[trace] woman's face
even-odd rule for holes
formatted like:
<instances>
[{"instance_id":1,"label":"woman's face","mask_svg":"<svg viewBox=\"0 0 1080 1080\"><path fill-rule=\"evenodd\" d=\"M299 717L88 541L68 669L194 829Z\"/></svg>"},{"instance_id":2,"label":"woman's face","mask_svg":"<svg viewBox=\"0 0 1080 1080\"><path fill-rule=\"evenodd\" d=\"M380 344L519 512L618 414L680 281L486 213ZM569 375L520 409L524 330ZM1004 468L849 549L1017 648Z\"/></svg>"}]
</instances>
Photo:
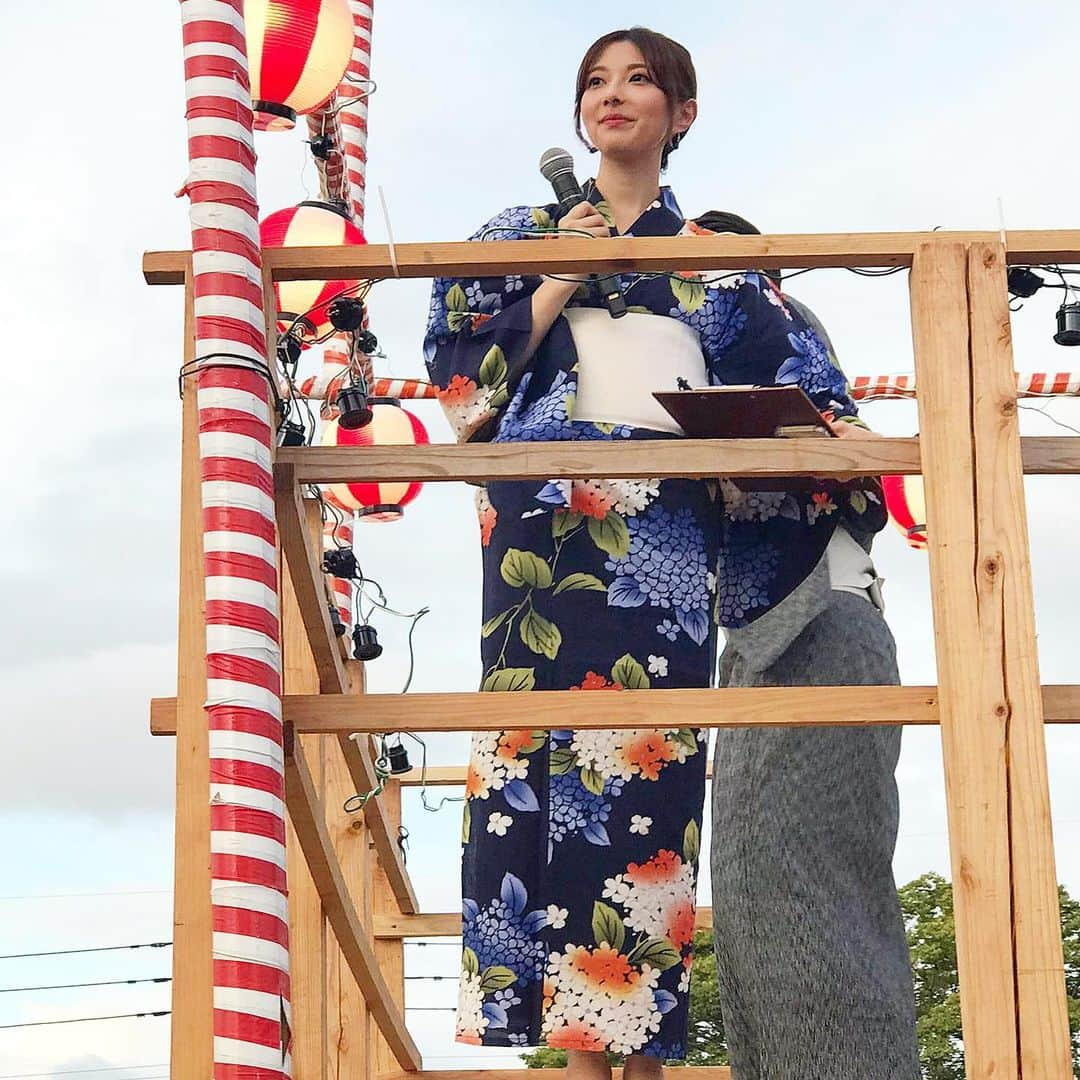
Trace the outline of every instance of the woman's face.
<instances>
[{"instance_id":1,"label":"woman's face","mask_svg":"<svg viewBox=\"0 0 1080 1080\"><path fill-rule=\"evenodd\" d=\"M696 115L696 102L685 102L672 117L665 92L651 80L642 52L631 41L612 42L600 55L594 67L588 72L581 104L581 118L589 141L603 154L618 158L631 158L649 155L659 156L672 134L687 130Z\"/></svg>"}]
</instances>

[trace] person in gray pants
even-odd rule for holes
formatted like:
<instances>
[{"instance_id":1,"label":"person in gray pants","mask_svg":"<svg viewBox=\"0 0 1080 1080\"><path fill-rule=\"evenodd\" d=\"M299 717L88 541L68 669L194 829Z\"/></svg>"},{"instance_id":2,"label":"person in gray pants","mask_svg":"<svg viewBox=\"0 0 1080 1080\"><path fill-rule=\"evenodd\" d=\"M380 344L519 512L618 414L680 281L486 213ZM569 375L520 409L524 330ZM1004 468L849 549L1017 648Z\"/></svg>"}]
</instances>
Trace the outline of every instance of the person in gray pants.
<instances>
[{"instance_id":1,"label":"person in gray pants","mask_svg":"<svg viewBox=\"0 0 1080 1080\"><path fill-rule=\"evenodd\" d=\"M892 868L899 812L896 776L901 727L799 727L718 729L712 787L712 903L720 996L733 1080L920 1080L909 953ZM718 665L720 687L899 684L895 644L882 612L880 584L869 555L872 535L858 530L856 517L840 521L821 559L787 595L749 623L725 630L726 644ZM758 233L758 229L736 215L711 212L696 221L715 232ZM752 512L755 496L723 481L729 513ZM784 302L799 309L833 352L823 328L807 309L785 295Z\"/></svg>"}]
</instances>

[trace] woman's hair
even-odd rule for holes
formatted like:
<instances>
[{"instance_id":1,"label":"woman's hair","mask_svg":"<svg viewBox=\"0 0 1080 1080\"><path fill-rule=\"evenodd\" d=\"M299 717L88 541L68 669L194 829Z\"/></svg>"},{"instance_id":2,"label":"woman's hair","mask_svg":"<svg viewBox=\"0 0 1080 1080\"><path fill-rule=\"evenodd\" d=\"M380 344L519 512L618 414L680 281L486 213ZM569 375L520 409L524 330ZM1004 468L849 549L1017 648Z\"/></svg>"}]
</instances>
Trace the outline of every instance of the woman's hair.
<instances>
[{"instance_id":1,"label":"woman's hair","mask_svg":"<svg viewBox=\"0 0 1080 1080\"><path fill-rule=\"evenodd\" d=\"M596 40L587 50L578 70L575 97L574 122L579 139L592 150L584 134L581 124L581 104L589 74L606 48L615 42L628 41L635 45L642 54L651 79L665 93L672 116L679 105L697 97L696 73L690 53L684 46L662 34L643 27L633 27L608 33ZM662 151L661 168L666 168L670 152L679 146L684 133L676 133Z\"/></svg>"}]
</instances>

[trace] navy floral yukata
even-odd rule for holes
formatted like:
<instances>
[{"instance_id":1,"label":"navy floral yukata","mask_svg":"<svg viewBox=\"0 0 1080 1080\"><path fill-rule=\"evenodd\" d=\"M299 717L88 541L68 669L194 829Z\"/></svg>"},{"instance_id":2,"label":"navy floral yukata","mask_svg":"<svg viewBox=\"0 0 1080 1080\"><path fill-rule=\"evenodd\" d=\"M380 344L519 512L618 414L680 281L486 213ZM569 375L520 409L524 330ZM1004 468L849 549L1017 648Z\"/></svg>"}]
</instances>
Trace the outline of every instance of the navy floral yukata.
<instances>
[{"instance_id":1,"label":"navy floral yukata","mask_svg":"<svg viewBox=\"0 0 1080 1080\"><path fill-rule=\"evenodd\" d=\"M458 1041L503 1047L535 1045L683 1058L686 1050L688 998L707 733L682 726L674 715L671 726L654 730L490 732L473 736L463 829L463 958L457 1026ZM625 688L708 687L715 667L717 625L741 625L785 596L820 558L840 510L850 512L849 500L825 491L747 493L710 480L648 479L488 483L477 496L484 571L482 650L484 691L559 689L616 693ZM560 316L528 362L523 355L531 328L531 296L541 279L514 275L476 280L435 280L424 353L443 406L459 439L502 441L655 439L676 437L647 429L574 421L577 359L567 321ZM622 276L630 309L679 320L696 330L713 384L796 383L837 416L855 415L844 381L819 338L763 276L752 274L707 285L698 274ZM557 207L513 207L498 215L472 239L518 239L552 227ZM642 237L703 232L685 219L666 188L628 232ZM602 306L597 292L582 286L569 305ZM668 387L662 355L657 357L656 389ZM795 540L803 553L794 560L779 554ZM588 197L605 213L601 194L590 184ZM722 489L733 504L724 521Z\"/></svg>"}]
</instances>

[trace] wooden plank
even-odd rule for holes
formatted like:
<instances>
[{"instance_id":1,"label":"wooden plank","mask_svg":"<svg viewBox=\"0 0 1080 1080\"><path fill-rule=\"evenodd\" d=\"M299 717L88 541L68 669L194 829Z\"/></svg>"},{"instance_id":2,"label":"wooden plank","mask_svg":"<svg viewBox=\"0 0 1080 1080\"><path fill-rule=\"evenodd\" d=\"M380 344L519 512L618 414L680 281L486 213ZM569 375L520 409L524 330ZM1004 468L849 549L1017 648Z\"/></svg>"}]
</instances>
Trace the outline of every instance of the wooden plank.
<instances>
[{"instance_id":1,"label":"wooden plank","mask_svg":"<svg viewBox=\"0 0 1080 1080\"><path fill-rule=\"evenodd\" d=\"M917 249L911 276L911 301L930 542L929 555L939 687L939 705L949 827L966 1072L967 1077L1015 1080L1019 1075L1012 947L1006 748L1007 711L995 682L994 632L1001 633L992 611L984 610L976 580L977 538L972 419L972 386L966 279L966 250L963 246L933 244Z\"/></svg>"},{"instance_id":2,"label":"wooden plank","mask_svg":"<svg viewBox=\"0 0 1080 1080\"><path fill-rule=\"evenodd\" d=\"M1080 438L1073 436L1044 436L1034 437L1028 436L1020 439L1023 472L1028 475L1069 475L1080 473Z\"/></svg>"},{"instance_id":3,"label":"wooden plank","mask_svg":"<svg viewBox=\"0 0 1080 1080\"><path fill-rule=\"evenodd\" d=\"M327 955L322 902L294 826L290 807L286 836L293 1046L293 1069L296 1080L326 1080L328 1048L326 1001ZM291 575L280 573L281 587L283 687L286 694L319 694L321 679L309 642L302 611ZM318 791L322 783L322 735L300 736L306 756L311 766L313 783Z\"/></svg>"},{"instance_id":4,"label":"wooden plank","mask_svg":"<svg viewBox=\"0 0 1080 1080\"><path fill-rule=\"evenodd\" d=\"M421 913L416 915L384 914L375 916L373 926L375 939L398 939L428 937L457 937L461 935L461 912L443 913ZM697 929L712 929L712 907L697 907L695 925Z\"/></svg>"},{"instance_id":5,"label":"wooden plank","mask_svg":"<svg viewBox=\"0 0 1080 1080\"><path fill-rule=\"evenodd\" d=\"M295 830L324 908L349 967L368 1004L369 1010L400 1068L412 1071L420 1068L420 1055L406 1027L402 1010L395 1005L391 990L380 973L373 948L357 915L326 827L324 813L301 743L286 729L286 797Z\"/></svg>"},{"instance_id":6,"label":"wooden plank","mask_svg":"<svg viewBox=\"0 0 1080 1080\"><path fill-rule=\"evenodd\" d=\"M381 940L376 937L373 947L379 969L388 987L393 1005L404 1013L405 992L404 981L404 949L402 940ZM370 890L372 901L372 922L390 915L401 915L400 906L391 880L385 872L385 865L380 858L371 879ZM395 1070L393 1047L383 1038L368 1038L373 1051L370 1064L373 1074L378 1075ZM396 781L390 781L380 797L385 803L388 817L396 834L401 822L401 790Z\"/></svg>"},{"instance_id":7,"label":"wooden plank","mask_svg":"<svg viewBox=\"0 0 1080 1080\"><path fill-rule=\"evenodd\" d=\"M275 499L280 537L292 586L295 590L301 616L318 673L322 695L343 695L351 691L354 677L364 678L356 665L346 666L331 627L318 544L310 543L308 519L318 514L317 501L301 499L292 468L287 465L280 469L275 466ZM363 810L381 858L384 862L406 911L418 910L415 894L381 803L370 799ZM377 783L372 753L367 742L351 744L344 737L339 741L357 792L371 790Z\"/></svg>"},{"instance_id":8,"label":"wooden plank","mask_svg":"<svg viewBox=\"0 0 1080 1080\"><path fill-rule=\"evenodd\" d=\"M616 478L648 476L706 478L721 476L781 478L797 475L848 475L913 474L921 471L918 438L883 438L872 440L811 439L684 439L608 442L571 442L432 444L410 446L286 448L278 452L279 469L292 470L296 484L411 481L438 482L529 479Z\"/></svg>"},{"instance_id":9,"label":"wooden plank","mask_svg":"<svg viewBox=\"0 0 1080 1080\"><path fill-rule=\"evenodd\" d=\"M424 716L441 708L448 708L456 712L465 709L498 709L498 700L466 694L411 694L404 698L388 694L365 697L364 709L396 708L399 721L395 730L414 730L414 713ZM1061 685L1047 684L1042 687L1044 720L1050 724L1080 724L1080 685ZM300 733L325 730L326 718L320 715L321 709L308 698L297 700L287 696L283 701L285 719ZM156 698L151 700L151 734L161 736L176 735L176 698ZM428 766L428 785L434 786L464 783L466 766ZM903 717L886 722L932 724L938 723L935 703L933 713L921 719ZM545 709L546 694L567 693L563 691L533 691L529 698L542 713ZM937 702L937 688L933 686L901 688L907 691L925 693L927 701ZM421 781L421 772L417 769L400 779L404 786L418 786ZM664 691L679 694L728 693L731 688L720 690ZM807 687L798 689L814 694L818 688ZM381 702L380 698L393 699L394 705ZM807 710L812 713L813 705L807 698ZM457 698L469 698L470 702L458 702ZM575 726L581 726L582 721L574 719ZM711 723L702 726L728 726ZM539 722L527 725L540 727Z\"/></svg>"},{"instance_id":10,"label":"wooden plank","mask_svg":"<svg viewBox=\"0 0 1080 1080\"><path fill-rule=\"evenodd\" d=\"M342 693L349 686L343 660L331 623L321 563L321 548L311 544L308 533L307 511L296 482L292 465L274 465L275 505L280 540L291 584L297 600L296 613L301 620L314 662L321 688L327 693Z\"/></svg>"},{"instance_id":11,"label":"wooden plank","mask_svg":"<svg viewBox=\"0 0 1080 1080\"><path fill-rule=\"evenodd\" d=\"M264 259L277 280L339 278L428 278L439 275L571 272L654 270L788 269L829 266L869 267L910 266L917 247L934 244L995 242L1000 234L988 232L781 234L759 236L614 238L603 240L563 238L542 244L507 244L503 239L480 243L410 243L395 246L395 259L391 261L389 246L372 244L357 248L283 248L264 251ZM1007 233L1008 263L1080 262L1080 230L1015 230ZM151 285L183 283L185 251L154 251L143 255L144 279Z\"/></svg>"},{"instance_id":12,"label":"wooden plank","mask_svg":"<svg viewBox=\"0 0 1080 1080\"><path fill-rule=\"evenodd\" d=\"M205 600L196 376L184 379L181 453L178 660L178 698L174 706L173 730L177 733L171 1033L171 1076L180 1080L204 1080L213 1073L213 994L208 722L204 707L207 695L206 668ZM194 286L185 286L183 359L186 365L195 357Z\"/></svg>"},{"instance_id":13,"label":"wooden plank","mask_svg":"<svg viewBox=\"0 0 1080 1080\"><path fill-rule=\"evenodd\" d=\"M587 730L665 726L719 727L792 725L936 724L937 708L933 687L784 687L623 691L615 695L589 694L571 691L536 691L507 700L500 694L466 693L365 696L362 706L345 698L311 695L289 699L288 708L298 731L342 732L349 731L389 732L405 730L417 732L518 730L564 728Z\"/></svg>"},{"instance_id":14,"label":"wooden plank","mask_svg":"<svg viewBox=\"0 0 1080 1080\"><path fill-rule=\"evenodd\" d=\"M973 419L977 529L976 559L980 614L989 651L984 690L993 696L995 714L1003 708L1012 889L1012 924L1018 1006L1021 1076L1050 1080L1071 1080L1071 1051L1043 721L1026 509L1021 460L1004 249L998 244L978 244L968 250L967 276L974 399Z\"/></svg>"},{"instance_id":15,"label":"wooden plank","mask_svg":"<svg viewBox=\"0 0 1080 1080\"><path fill-rule=\"evenodd\" d=\"M368 1061L368 1019L366 1002L328 923L329 928L327 986L328 1080L365 1080ZM344 813L343 804L355 789L336 740L324 736L324 785L323 802L327 830L339 864L345 886L366 930L370 925L370 919L364 916L368 878L368 837L364 816Z\"/></svg>"}]
</instances>

